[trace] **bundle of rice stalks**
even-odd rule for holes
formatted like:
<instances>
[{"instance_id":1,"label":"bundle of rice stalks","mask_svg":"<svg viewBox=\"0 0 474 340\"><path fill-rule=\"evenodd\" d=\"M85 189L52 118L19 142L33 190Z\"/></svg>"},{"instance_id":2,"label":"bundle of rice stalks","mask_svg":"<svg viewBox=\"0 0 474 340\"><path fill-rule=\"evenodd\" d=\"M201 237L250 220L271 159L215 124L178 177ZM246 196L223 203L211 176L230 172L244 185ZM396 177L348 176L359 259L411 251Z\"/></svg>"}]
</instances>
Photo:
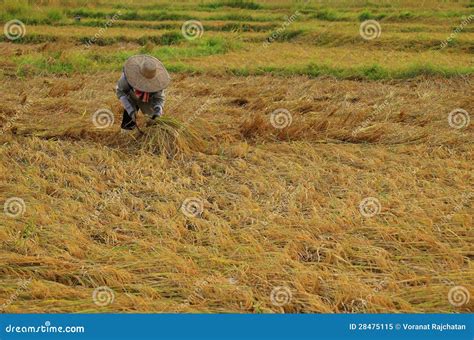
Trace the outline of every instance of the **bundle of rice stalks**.
<instances>
[{"instance_id":1,"label":"bundle of rice stalks","mask_svg":"<svg viewBox=\"0 0 474 340\"><path fill-rule=\"evenodd\" d=\"M169 158L174 158L178 155L188 154L191 150L200 151L205 145L204 141L200 136L192 127L170 116L163 116L147 123L145 128L139 130L142 132L137 139L139 141L140 149L146 152L158 154L164 153Z\"/></svg>"}]
</instances>

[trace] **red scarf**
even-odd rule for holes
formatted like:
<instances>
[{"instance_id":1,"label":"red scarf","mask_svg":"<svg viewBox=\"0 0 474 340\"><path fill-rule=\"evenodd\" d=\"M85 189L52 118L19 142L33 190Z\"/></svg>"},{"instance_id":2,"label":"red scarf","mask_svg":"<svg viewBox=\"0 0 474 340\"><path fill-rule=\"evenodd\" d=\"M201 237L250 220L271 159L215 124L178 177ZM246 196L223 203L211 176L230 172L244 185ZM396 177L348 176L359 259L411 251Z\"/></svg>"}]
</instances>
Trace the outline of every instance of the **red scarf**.
<instances>
[{"instance_id":1,"label":"red scarf","mask_svg":"<svg viewBox=\"0 0 474 340\"><path fill-rule=\"evenodd\" d=\"M135 89L135 95L141 100L146 103L148 102L150 97L150 93L146 92L143 92Z\"/></svg>"}]
</instances>

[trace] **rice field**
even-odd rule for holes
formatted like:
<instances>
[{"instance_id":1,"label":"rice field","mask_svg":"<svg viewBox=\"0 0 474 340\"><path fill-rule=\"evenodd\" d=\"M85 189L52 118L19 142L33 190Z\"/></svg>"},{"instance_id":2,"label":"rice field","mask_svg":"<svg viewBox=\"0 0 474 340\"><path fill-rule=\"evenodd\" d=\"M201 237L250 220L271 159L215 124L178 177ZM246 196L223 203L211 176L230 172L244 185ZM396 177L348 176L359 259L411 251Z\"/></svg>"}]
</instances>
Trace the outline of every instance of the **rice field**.
<instances>
[{"instance_id":1,"label":"rice field","mask_svg":"<svg viewBox=\"0 0 474 340\"><path fill-rule=\"evenodd\" d=\"M474 5L473 1L288 1L244 1L234 0L170 1L54 0L46 1L0 1L0 20L5 29L0 46L0 313L82 312L225 313L473 313L474 271L471 260L474 253L474 144L473 139ZM172 83L166 91L165 115L153 124L139 113L139 132L120 134L121 106L113 91L125 61L134 54L150 54L160 59L171 73Z\"/></svg>"}]
</instances>

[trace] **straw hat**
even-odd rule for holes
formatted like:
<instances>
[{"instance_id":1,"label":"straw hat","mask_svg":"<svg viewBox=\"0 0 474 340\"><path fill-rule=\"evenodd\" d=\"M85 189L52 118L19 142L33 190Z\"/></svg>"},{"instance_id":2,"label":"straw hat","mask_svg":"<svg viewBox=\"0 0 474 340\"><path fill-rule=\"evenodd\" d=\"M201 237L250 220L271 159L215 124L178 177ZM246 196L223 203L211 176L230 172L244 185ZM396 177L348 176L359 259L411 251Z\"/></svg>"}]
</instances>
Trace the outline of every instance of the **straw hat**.
<instances>
[{"instance_id":1,"label":"straw hat","mask_svg":"<svg viewBox=\"0 0 474 340\"><path fill-rule=\"evenodd\" d=\"M163 90L169 85L170 77L162 63L155 57L147 55L136 55L129 58L124 65L124 70L125 76L129 84L135 89L144 92L157 92Z\"/></svg>"}]
</instances>

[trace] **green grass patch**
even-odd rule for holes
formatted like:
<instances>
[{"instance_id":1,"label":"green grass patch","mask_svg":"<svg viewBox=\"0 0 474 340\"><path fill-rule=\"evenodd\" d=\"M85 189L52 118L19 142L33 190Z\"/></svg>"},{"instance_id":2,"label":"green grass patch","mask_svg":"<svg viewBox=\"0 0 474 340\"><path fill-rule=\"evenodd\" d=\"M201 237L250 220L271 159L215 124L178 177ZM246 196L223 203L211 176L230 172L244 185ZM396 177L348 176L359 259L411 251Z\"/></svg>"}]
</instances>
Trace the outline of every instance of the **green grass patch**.
<instances>
[{"instance_id":1,"label":"green grass patch","mask_svg":"<svg viewBox=\"0 0 474 340\"><path fill-rule=\"evenodd\" d=\"M195 41L191 41L176 47L162 47L151 50L142 49L142 51L153 55L159 59L165 61L173 61L177 59L181 59L201 57L219 54L224 54L241 48L241 42L236 41L219 37L214 37L206 39L200 39Z\"/></svg>"},{"instance_id":2,"label":"green grass patch","mask_svg":"<svg viewBox=\"0 0 474 340\"><path fill-rule=\"evenodd\" d=\"M409 11L403 11L398 14L398 18L401 20L409 20L415 18L416 16L415 14Z\"/></svg>"},{"instance_id":3,"label":"green grass patch","mask_svg":"<svg viewBox=\"0 0 474 340\"><path fill-rule=\"evenodd\" d=\"M181 63L171 63L166 66L166 67L169 72L182 73L201 74L203 73L203 71L193 66Z\"/></svg>"},{"instance_id":4,"label":"green grass patch","mask_svg":"<svg viewBox=\"0 0 474 340\"><path fill-rule=\"evenodd\" d=\"M240 13L227 13L229 14L224 14L212 15L206 18L205 19L205 20L228 21L233 21L244 22L246 21L251 22L271 22L281 20L281 17L277 16L253 16L248 14Z\"/></svg>"},{"instance_id":5,"label":"green grass patch","mask_svg":"<svg viewBox=\"0 0 474 340\"><path fill-rule=\"evenodd\" d=\"M182 24L176 23L161 23L157 24L151 23L124 22L117 21L113 23L113 27L141 28L161 30L172 29L180 29ZM99 19L90 19L88 20L83 20L79 22L75 22L68 25L75 26L98 27L105 27L108 21Z\"/></svg>"},{"instance_id":6,"label":"green grass patch","mask_svg":"<svg viewBox=\"0 0 474 340\"><path fill-rule=\"evenodd\" d=\"M220 31L241 32L266 32L277 27L277 24L268 24L254 25L247 23L235 22L231 22L225 24L221 26L216 26L204 25L205 30L216 31Z\"/></svg>"},{"instance_id":7,"label":"green grass patch","mask_svg":"<svg viewBox=\"0 0 474 340\"><path fill-rule=\"evenodd\" d=\"M58 37L50 35L46 35L33 33L34 34L26 34L22 37L17 39L18 40L11 41L4 35L0 36L0 41L10 42L18 44L36 44L48 42L54 42L58 41Z\"/></svg>"},{"instance_id":8,"label":"green grass patch","mask_svg":"<svg viewBox=\"0 0 474 340\"><path fill-rule=\"evenodd\" d=\"M88 45L94 44L99 46L103 46L112 45L121 42L132 42L137 43L141 45L151 44L158 45L175 45L185 40L181 33L173 31L158 35L150 35L134 38L128 37L124 35L112 37L98 37L96 38L88 36L82 37L77 40L82 43Z\"/></svg>"},{"instance_id":9,"label":"green grass patch","mask_svg":"<svg viewBox=\"0 0 474 340\"><path fill-rule=\"evenodd\" d=\"M359 21L374 20L380 20L386 17L387 15L383 13L377 14L375 14L367 10L361 12L358 16Z\"/></svg>"},{"instance_id":10,"label":"green grass patch","mask_svg":"<svg viewBox=\"0 0 474 340\"><path fill-rule=\"evenodd\" d=\"M72 63L64 60L59 60L58 55L34 54L29 55L21 56L15 59L18 65L17 72L18 76L38 75L47 74L69 75L73 73L75 70Z\"/></svg>"},{"instance_id":11,"label":"green grass patch","mask_svg":"<svg viewBox=\"0 0 474 340\"><path fill-rule=\"evenodd\" d=\"M53 8L54 9L50 9L46 12L46 16L49 21L52 22L52 23L61 21L64 17L63 13L61 10Z\"/></svg>"},{"instance_id":12,"label":"green grass patch","mask_svg":"<svg viewBox=\"0 0 474 340\"><path fill-rule=\"evenodd\" d=\"M207 38L203 38L192 41L187 41L179 31L171 31L158 35L150 35L139 37L130 37L125 35L111 36L113 37L95 36L61 37L53 35L33 34L28 34L16 40L11 41L5 36L0 37L0 41L11 42L17 44L36 44L48 42L65 41L74 42L78 45L84 44L87 48L94 45L101 46L107 46L125 42L136 43L143 46L148 45L161 46L182 45L183 49L195 49L207 52L201 55L221 54L232 50L236 50L242 48L242 42L238 39L231 39L230 37L218 36Z\"/></svg>"},{"instance_id":13,"label":"green grass patch","mask_svg":"<svg viewBox=\"0 0 474 340\"><path fill-rule=\"evenodd\" d=\"M348 15L342 13L331 9L321 9L323 10L319 10L315 13L308 16L312 18L324 21L347 21L351 19Z\"/></svg>"},{"instance_id":14,"label":"green grass patch","mask_svg":"<svg viewBox=\"0 0 474 340\"><path fill-rule=\"evenodd\" d=\"M395 22L415 20L417 19L424 18L443 17L440 13L434 12L431 13L421 12L414 13L410 11L404 10L400 11L397 11L385 16L386 21Z\"/></svg>"},{"instance_id":15,"label":"green grass patch","mask_svg":"<svg viewBox=\"0 0 474 340\"><path fill-rule=\"evenodd\" d=\"M187 20L194 19L190 15L182 13L178 13L165 11L147 11L125 10L112 11L102 10L97 10L86 8L79 8L75 9L70 9L66 10L66 14L71 17L78 16L86 18L105 19L109 19L115 16L120 20L128 20L132 21L137 20L149 21L170 20Z\"/></svg>"},{"instance_id":16,"label":"green grass patch","mask_svg":"<svg viewBox=\"0 0 474 340\"><path fill-rule=\"evenodd\" d=\"M472 74L474 73L474 68L466 68L456 69L437 67L430 65L411 65L402 69L388 69L376 64L372 65L352 68L341 68L320 64L311 63L303 67L278 67L266 66L253 69L247 68L230 68L225 72L238 76L245 76L267 74L272 74L278 76L285 76L304 75L312 77L328 76L332 76L338 79L367 80L379 80L402 79L414 78L420 76L436 76L451 77Z\"/></svg>"},{"instance_id":17,"label":"green grass patch","mask_svg":"<svg viewBox=\"0 0 474 340\"><path fill-rule=\"evenodd\" d=\"M266 32L275 28L279 25L276 24L256 24L241 22L229 22L217 25L210 25L203 21L203 24L205 31L228 32ZM140 28L162 30L180 30L182 26L182 22L170 23L148 23L117 21L113 23L113 27ZM75 26L98 27L105 27L107 23L107 20L97 19L89 19L67 24L63 23L59 23L58 25L65 26Z\"/></svg>"},{"instance_id":18,"label":"green grass patch","mask_svg":"<svg viewBox=\"0 0 474 340\"><path fill-rule=\"evenodd\" d=\"M168 32L161 35L160 40L160 44L163 45L174 45L179 43L180 42L185 40L181 32L171 31L173 32Z\"/></svg>"},{"instance_id":19,"label":"green grass patch","mask_svg":"<svg viewBox=\"0 0 474 340\"><path fill-rule=\"evenodd\" d=\"M217 1L212 3L206 4L201 5L201 7L206 8L215 9L223 7L237 8L244 9L258 10L263 8L261 5L252 1L240 0L229 0L225 1Z\"/></svg>"},{"instance_id":20,"label":"green grass patch","mask_svg":"<svg viewBox=\"0 0 474 340\"><path fill-rule=\"evenodd\" d=\"M114 71L119 70L123 67L123 63L130 57L135 54L142 53L153 55L163 61L174 65L181 70L186 69L194 69L185 63L186 59L226 53L241 47L240 42L217 37L216 37L187 42L179 45L157 47L150 49L145 46L138 50L112 53L107 54L102 52L93 50L79 51L72 53L62 53L62 51L52 52L35 53L14 57L13 60L17 66L19 76L52 74L57 75L71 75L74 73L87 73L99 71Z\"/></svg>"},{"instance_id":21,"label":"green grass patch","mask_svg":"<svg viewBox=\"0 0 474 340\"><path fill-rule=\"evenodd\" d=\"M451 77L465 75L470 75L474 73L474 67L454 68L440 67L429 64L422 64L424 65L417 64L413 64L404 69L399 71L395 73L394 78L398 78L402 79L413 78L419 76L436 76Z\"/></svg>"},{"instance_id":22,"label":"green grass patch","mask_svg":"<svg viewBox=\"0 0 474 340\"><path fill-rule=\"evenodd\" d=\"M452 68L427 64L412 64L402 68L393 69L384 67L378 64L366 65L355 67L340 67L311 63L304 66L298 66L276 67L272 66L256 67L235 67L216 69L212 67L208 69L195 67L186 63L186 58L198 57L228 51L228 47L223 47L221 42L210 40L188 48L167 46L148 51L129 51L110 54L106 54L94 51L65 54L61 52L39 53L14 57L13 61L17 64L17 74L21 76L42 75L52 74L57 75L70 75L76 73L87 73L105 71L120 71L125 61L131 56L138 53L146 53L155 56L164 62L170 72L205 73L229 73L233 75L244 76L266 74L273 74L279 76L307 75L312 77L327 76L332 76L339 79L372 80L408 79L420 76L432 76L451 77L465 75L473 75L474 67L462 67Z\"/></svg>"},{"instance_id":23,"label":"green grass patch","mask_svg":"<svg viewBox=\"0 0 474 340\"><path fill-rule=\"evenodd\" d=\"M121 52L110 54L105 54L97 52L79 52L67 54L60 52L38 53L15 57L13 60L17 65L17 73L19 76L40 75L71 75L77 73L81 74L95 72L120 70L123 66L123 64L128 58L137 53L133 51Z\"/></svg>"},{"instance_id":24,"label":"green grass patch","mask_svg":"<svg viewBox=\"0 0 474 340\"><path fill-rule=\"evenodd\" d=\"M474 67L460 68L451 68L435 66L430 64L413 64L401 69L389 69L377 64L363 66L352 68L340 68L312 63L303 68L275 69L272 73L277 73L289 75L294 74L306 75L314 77L325 75L333 76L339 79L372 80L406 79L421 76L436 76L451 77L472 74L474 71Z\"/></svg>"},{"instance_id":25,"label":"green grass patch","mask_svg":"<svg viewBox=\"0 0 474 340\"><path fill-rule=\"evenodd\" d=\"M304 30L288 30L288 29L281 32L276 31L272 33L267 39L267 41L271 42L275 41L282 42L288 42L293 40L304 33Z\"/></svg>"},{"instance_id":26,"label":"green grass patch","mask_svg":"<svg viewBox=\"0 0 474 340\"><path fill-rule=\"evenodd\" d=\"M0 19L3 23L14 19L22 21L25 25L52 24L59 22L64 19L64 15L61 9L53 7L33 7L28 0L4 0L0 5Z\"/></svg>"},{"instance_id":27,"label":"green grass patch","mask_svg":"<svg viewBox=\"0 0 474 340\"><path fill-rule=\"evenodd\" d=\"M184 12L175 12L151 10L147 11L133 10L122 10L114 11L101 9L101 10L86 8L78 8L74 9L69 9L65 10L65 14L69 17L79 16L84 18L99 19L108 19L116 15L118 20L141 21L186 20L193 20L200 19ZM280 16L254 16L244 13L226 13L222 14L215 14L201 20L238 21L261 22L280 20Z\"/></svg>"}]
</instances>

